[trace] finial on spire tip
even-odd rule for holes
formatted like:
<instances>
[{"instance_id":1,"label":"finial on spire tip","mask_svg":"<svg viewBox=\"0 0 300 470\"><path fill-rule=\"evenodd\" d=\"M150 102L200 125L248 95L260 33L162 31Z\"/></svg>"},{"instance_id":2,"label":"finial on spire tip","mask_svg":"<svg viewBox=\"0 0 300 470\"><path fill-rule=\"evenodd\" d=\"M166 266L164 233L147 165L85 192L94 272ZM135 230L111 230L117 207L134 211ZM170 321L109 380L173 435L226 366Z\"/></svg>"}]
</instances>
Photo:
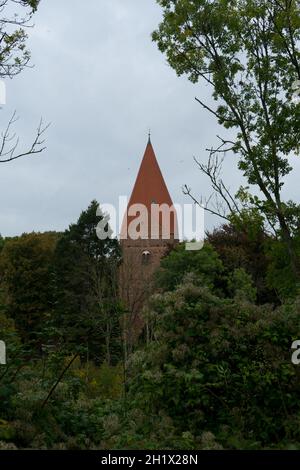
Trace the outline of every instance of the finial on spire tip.
<instances>
[{"instance_id":1,"label":"finial on spire tip","mask_svg":"<svg viewBox=\"0 0 300 470\"><path fill-rule=\"evenodd\" d=\"M148 138L148 144L151 143L151 129L149 129Z\"/></svg>"}]
</instances>

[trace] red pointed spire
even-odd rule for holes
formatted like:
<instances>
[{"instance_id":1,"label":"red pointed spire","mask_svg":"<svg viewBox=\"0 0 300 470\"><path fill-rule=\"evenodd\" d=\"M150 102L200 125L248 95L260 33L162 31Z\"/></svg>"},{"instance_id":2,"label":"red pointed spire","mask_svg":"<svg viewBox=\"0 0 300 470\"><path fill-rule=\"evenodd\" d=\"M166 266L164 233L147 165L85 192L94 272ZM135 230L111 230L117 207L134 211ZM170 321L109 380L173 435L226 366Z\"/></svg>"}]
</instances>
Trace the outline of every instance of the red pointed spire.
<instances>
[{"instance_id":1,"label":"red pointed spire","mask_svg":"<svg viewBox=\"0 0 300 470\"><path fill-rule=\"evenodd\" d=\"M136 217L128 216L128 212L133 205L138 204L142 204L147 208L149 220L149 237L150 239L151 225L151 208L154 203L160 205L164 204L173 209L173 203L168 190L156 158L149 134L149 139L146 148L138 173L127 209L127 221L124 217L121 233L121 238L126 238L123 234L127 234L129 223ZM170 220L170 238L176 237L177 233L177 226L176 215L171 215Z\"/></svg>"}]
</instances>

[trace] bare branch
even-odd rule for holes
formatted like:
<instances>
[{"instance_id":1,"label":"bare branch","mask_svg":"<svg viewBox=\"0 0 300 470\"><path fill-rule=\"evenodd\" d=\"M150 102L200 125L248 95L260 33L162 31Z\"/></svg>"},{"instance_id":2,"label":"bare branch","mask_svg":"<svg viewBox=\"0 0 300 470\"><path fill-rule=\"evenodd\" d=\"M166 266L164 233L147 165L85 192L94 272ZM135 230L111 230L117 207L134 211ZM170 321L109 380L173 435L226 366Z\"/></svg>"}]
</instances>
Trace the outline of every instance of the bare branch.
<instances>
[{"instance_id":1,"label":"bare branch","mask_svg":"<svg viewBox=\"0 0 300 470\"><path fill-rule=\"evenodd\" d=\"M208 205L211 198L211 196L208 201L205 201L204 205L203 202L202 197L200 201L195 198L192 193L190 188L186 185L184 185L182 189L183 190L183 194L186 195L191 198L192 201L197 205L204 208L204 210L205 210L213 215L217 216L227 221L229 221L228 217L223 213L222 213L218 210L214 210L213 208Z\"/></svg>"},{"instance_id":2,"label":"bare branch","mask_svg":"<svg viewBox=\"0 0 300 470\"><path fill-rule=\"evenodd\" d=\"M211 183L213 189L216 195L220 196L224 203L230 213L240 213L240 209L235 199L230 192L229 188L227 188L224 182L220 176L221 173L224 156L220 159L218 154L213 148L210 152L207 164L203 164L195 158L194 159L199 168L209 179Z\"/></svg>"},{"instance_id":3,"label":"bare branch","mask_svg":"<svg viewBox=\"0 0 300 470\"><path fill-rule=\"evenodd\" d=\"M17 150L19 146L19 139L15 133L11 133L12 127L18 119L15 112L14 112L5 130L1 135L0 150L0 163L6 163L20 158L26 156L42 153L46 148L44 145L45 141L42 137L50 125L50 123L44 126L42 118L40 121L35 138L29 149L18 153Z\"/></svg>"}]
</instances>

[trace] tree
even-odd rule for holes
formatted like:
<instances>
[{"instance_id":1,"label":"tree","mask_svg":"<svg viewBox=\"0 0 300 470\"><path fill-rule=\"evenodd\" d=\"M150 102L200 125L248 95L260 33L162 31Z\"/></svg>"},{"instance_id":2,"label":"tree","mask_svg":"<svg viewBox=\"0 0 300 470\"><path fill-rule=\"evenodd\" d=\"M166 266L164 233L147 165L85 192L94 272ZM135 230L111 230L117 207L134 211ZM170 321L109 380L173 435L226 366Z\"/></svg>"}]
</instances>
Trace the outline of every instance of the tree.
<instances>
[{"instance_id":1,"label":"tree","mask_svg":"<svg viewBox=\"0 0 300 470\"><path fill-rule=\"evenodd\" d=\"M30 58L30 53L26 48L26 43L27 35L24 28L28 28L30 26L33 15L36 11L40 0L0 0L0 13L1 17L0 24L0 78L12 78L21 72L29 64ZM15 10L12 14L12 8Z\"/></svg>"},{"instance_id":2,"label":"tree","mask_svg":"<svg viewBox=\"0 0 300 470\"><path fill-rule=\"evenodd\" d=\"M280 240L270 239L266 245L266 256L268 261L266 281L269 287L276 293L276 297L282 302L285 302L294 297L298 294L298 287L290 267L289 258L287 248ZM300 255L300 243L299 235L294 237L293 241L295 249L299 258Z\"/></svg>"},{"instance_id":3,"label":"tree","mask_svg":"<svg viewBox=\"0 0 300 470\"><path fill-rule=\"evenodd\" d=\"M204 108L214 115L220 125L231 131L229 137L221 137L219 146L209 149L211 158L216 158L215 162L210 161L208 166L199 163L200 168L215 182L214 188L224 200L229 212L239 210L234 197L230 195L217 174L219 155L230 153L238 154L238 166L251 186L259 190L258 195L249 193L250 204L259 210L286 244L294 276L299 277L299 263L293 244L293 214L300 211L292 202L283 200L283 189L285 178L291 171L291 157L298 153L300 134L300 102L293 100L296 81L300 79L300 53L299 49L300 29L299 0L157 0L163 9L164 19L152 36L161 51L166 54L169 63L179 75L186 74L194 84L201 80L209 86L216 104L216 109L197 99Z\"/></svg>"},{"instance_id":4,"label":"tree","mask_svg":"<svg viewBox=\"0 0 300 470\"><path fill-rule=\"evenodd\" d=\"M42 234L37 233L25 234L20 237L16 237L5 242L1 253L0 264L2 298L5 305L5 310L8 317L14 319L16 328L24 342L31 343L35 349L40 346L41 340L41 335L44 325L52 311L52 296L51 292L52 274L51 269L53 255L59 234L49 232Z\"/></svg>"},{"instance_id":5,"label":"tree","mask_svg":"<svg viewBox=\"0 0 300 470\"><path fill-rule=\"evenodd\" d=\"M224 269L216 251L212 247L209 243L206 242L202 250L195 252L185 250L185 243L181 243L175 247L175 249L170 252L169 255L162 259L160 267L156 274L156 288L160 290L167 291L175 290L183 281L185 276L192 273L196 275L198 279L206 285L212 288L216 287L221 279L223 269Z\"/></svg>"},{"instance_id":6,"label":"tree","mask_svg":"<svg viewBox=\"0 0 300 470\"><path fill-rule=\"evenodd\" d=\"M27 35L25 29L30 27L32 18L38 7L40 0L0 0L0 78L12 78L21 73L30 64L30 53L26 47L26 43ZM27 150L19 151L19 141L12 129L18 118L15 111L2 134L0 142L0 163L10 162L25 156L41 153L45 149L44 145L44 141L42 137L48 127L43 125L42 118L38 126L36 136L31 145Z\"/></svg>"},{"instance_id":7,"label":"tree","mask_svg":"<svg viewBox=\"0 0 300 470\"><path fill-rule=\"evenodd\" d=\"M176 428L178 436L190 433L198 443L203 432L211 432L225 448L267 447L276 445L285 439L299 441L298 415L299 371L291 362L290 347L300 328L299 315L299 299L285 306L274 309L271 305L257 306L249 302L248 294L252 295L250 285L244 274L238 272L238 291L235 299L223 299L215 295L195 275L189 276L174 291L154 295L145 314L153 326L152 335L147 345L134 353L129 372L129 388L128 397L131 403L149 416L169 417Z\"/></svg>"},{"instance_id":8,"label":"tree","mask_svg":"<svg viewBox=\"0 0 300 470\"><path fill-rule=\"evenodd\" d=\"M254 219L247 219L247 221L235 218L235 223L225 224L209 233L207 233L207 240L218 254L223 264L223 275L225 285L233 272L237 269L244 269L247 273L251 275L257 290L257 300L259 304L268 303L278 303L279 298L273 285L268 282L268 273L274 257L270 252L270 247L276 242L273 237L267 235L260 225L255 225ZM225 288L226 295L229 295L229 291ZM288 268L290 264L286 261ZM287 256L285 256L285 261L287 260Z\"/></svg>"},{"instance_id":9,"label":"tree","mask_svg":"<svg viewBox=\"0 0 300 470\"><path fill-rule=\"evenodd\" d=\"M55 287L54 293L55 299L55 315L54 322L60 329L65 348L74 351L81 349L84 353L85 360L94 359L97 363L105 360L109 363L114 362L118 356L120 347L120 327L119 322L120 308L118 299L117 284L118 265L120 260L120 253L118 241L114 239L99 240L96 231L98 223L102 220L104 215L99 209L99 204L94 199L89 206L87 210L82 212L77 222L73 224L66 230L58 243L54 257Z\"/></svg>"}]
</instances>

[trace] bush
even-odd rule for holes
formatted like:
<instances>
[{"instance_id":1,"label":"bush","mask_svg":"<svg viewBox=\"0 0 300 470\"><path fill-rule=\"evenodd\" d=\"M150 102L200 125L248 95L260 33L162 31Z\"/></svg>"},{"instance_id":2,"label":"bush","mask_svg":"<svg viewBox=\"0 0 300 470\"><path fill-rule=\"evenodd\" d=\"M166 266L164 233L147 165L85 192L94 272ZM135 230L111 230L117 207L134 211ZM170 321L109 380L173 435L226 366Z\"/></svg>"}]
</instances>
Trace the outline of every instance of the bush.
<instances>
[{"instance_id":1,"label":"bush","mask_svg":"<svg viewBox=\"0 0 300 470\"><path fill-rule=\"evenodd\" d=\"M179 436L188 431L197 438L204 432L211 432L224 447L234 448L244 443L245 448L275 445L285 439L300 440L299 423L300 409L297 398L300 391L300 370L291 364L291 342L300 336L299 300L276 309L271 306L256 306L238 297L233 300L217 298L207 287L201 286L190 277L173 292L154 296L146 316L153 328L151 342L143 349L135 353L131 362L130 398L136 406L153 416L163 413L171 418ZM230 440L228 436L236 436L236 441Z\"/></svg>"}]
</instances>

